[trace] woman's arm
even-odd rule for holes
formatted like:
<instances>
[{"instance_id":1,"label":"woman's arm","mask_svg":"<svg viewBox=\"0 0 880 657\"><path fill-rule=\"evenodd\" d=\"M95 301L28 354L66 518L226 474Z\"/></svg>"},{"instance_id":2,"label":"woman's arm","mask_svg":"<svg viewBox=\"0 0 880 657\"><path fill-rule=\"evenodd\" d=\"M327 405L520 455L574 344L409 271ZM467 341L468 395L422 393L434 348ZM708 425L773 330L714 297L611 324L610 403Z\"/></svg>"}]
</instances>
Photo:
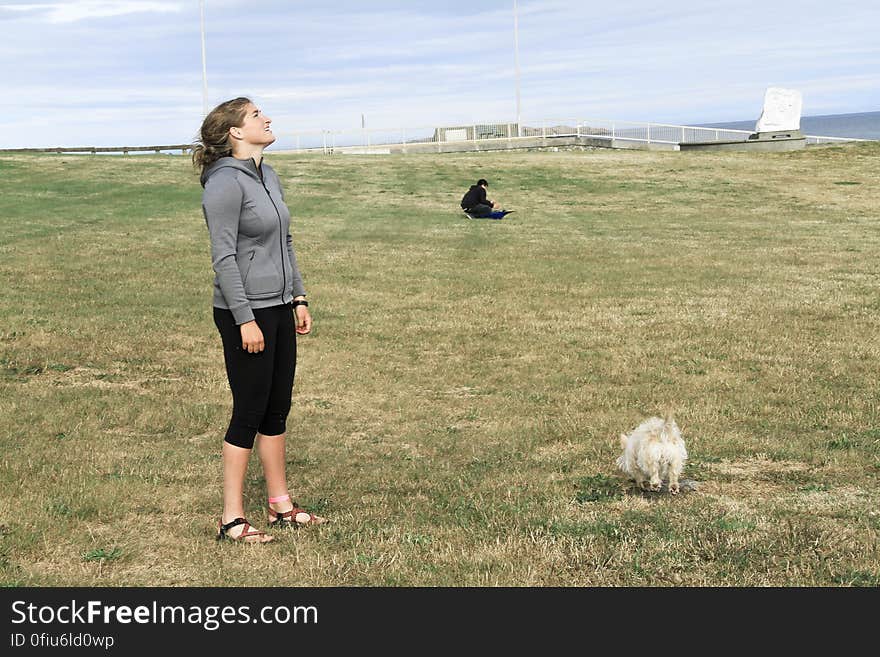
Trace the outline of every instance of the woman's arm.
<instances>
[{"instance_id":1,"label":"woman's arm","mask_svg":"<svg viewBox=\"0 0 880 657\"><path fill-rule=\"evenodd\" d=\"M238 325L254 320L254 316L247 297L236 259L239 223L243 193L233 174L219 171L207 181L203 195L203 210L210 235L212 262L221 292Z\"/></svg>"},{"instance_id":2,"label":"woman's arm","mask_svg":"<svg viewBox=\"0 0 880 657\"><path fill-rule=\"evenodd\" d=\"M264 337L254 318L253 311L247 298L236 259L239 223L242 199L242 191L234 176L223 172L218 172L207 181L203 197L203 209L210 236L213 268L217 275L219 286L227 305L240 329L242 340L242 349L250 353L259 353L265 349Z\"/></svg>"}]
</instances>

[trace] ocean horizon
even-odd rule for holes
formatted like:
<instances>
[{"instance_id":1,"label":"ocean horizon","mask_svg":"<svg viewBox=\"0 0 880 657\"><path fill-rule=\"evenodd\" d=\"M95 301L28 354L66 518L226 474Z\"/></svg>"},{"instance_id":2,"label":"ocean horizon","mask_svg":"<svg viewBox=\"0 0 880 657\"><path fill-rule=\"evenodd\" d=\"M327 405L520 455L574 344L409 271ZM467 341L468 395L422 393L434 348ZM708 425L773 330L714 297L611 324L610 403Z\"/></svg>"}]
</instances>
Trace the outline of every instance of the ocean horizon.
<instances>
[{"instance_id":1,"label":"ocean horizon","mask_svg":"<svg viewBox=\"0 0 880 657\"><path fill-rule=\"evenodd\" d=\"M800 122L801 131L805 135L811 136L842 137L858 139L880 140L880 111L841 114L806 116L802 116ZM694 124L698 127L707 127L754 131L757 122L757 118L741 121Z\"/></svg>"}]
</instances>

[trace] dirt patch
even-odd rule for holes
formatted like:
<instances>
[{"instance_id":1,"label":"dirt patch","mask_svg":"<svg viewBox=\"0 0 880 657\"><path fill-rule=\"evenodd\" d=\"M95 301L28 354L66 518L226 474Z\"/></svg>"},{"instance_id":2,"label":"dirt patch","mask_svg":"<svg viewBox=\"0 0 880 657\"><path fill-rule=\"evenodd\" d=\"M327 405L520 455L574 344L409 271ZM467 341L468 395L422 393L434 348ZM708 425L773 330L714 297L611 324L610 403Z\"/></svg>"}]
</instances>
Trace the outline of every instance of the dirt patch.
<instances>
[{"instance_id":1,"label":"dirt patch","mask_svg":"<svg viewBox=\"0 0 880 657\"><path fill-rule=\"evenodd\" d=\"M758 455L747 461L724 461L716 463L705 463L706 467L717 472L737 478L750 479L766 479L767 472L778 473L806 472L813 468L809 465L804 463L792 461L779 461L771 460L762 455Z\"/></svg>"}]
</instances>

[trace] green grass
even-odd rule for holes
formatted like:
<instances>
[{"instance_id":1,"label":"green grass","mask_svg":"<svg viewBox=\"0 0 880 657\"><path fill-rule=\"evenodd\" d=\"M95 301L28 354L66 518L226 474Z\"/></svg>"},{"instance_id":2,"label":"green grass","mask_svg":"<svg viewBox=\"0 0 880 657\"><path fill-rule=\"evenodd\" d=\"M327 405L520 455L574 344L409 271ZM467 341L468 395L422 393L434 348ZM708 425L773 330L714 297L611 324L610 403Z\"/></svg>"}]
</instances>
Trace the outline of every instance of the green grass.
<instances>
[{"instance_id":1,"label":"green grass","mask_svg":"<svg viewBox=\"0 0 880 657\"><path fill-rule=\"evenodd\" d=\"M684 153L605 150L392 156L268 156L284 185L315 330L301 341L287 446L288 476L295 499L333 522L279 536L270 547L215 543L221 496L220 446L232 404L212 317L210 256L197 179L185 157L0 156L0 463L0 586L705 586L876 586L880 573L880 433L876 397L880 369L877 204L880 144L853 144L784 153ZM663 411L673 410L692 456L684 472L699 488L677 497L637 493L615 470L620 433ZM462 193L480 176L491 180L492 195L517 212L501 222L466 220L457 207ZM265 526L263 479L255 454L246 481L247 513L259 529Z\"/></svg>"}]
</instances>

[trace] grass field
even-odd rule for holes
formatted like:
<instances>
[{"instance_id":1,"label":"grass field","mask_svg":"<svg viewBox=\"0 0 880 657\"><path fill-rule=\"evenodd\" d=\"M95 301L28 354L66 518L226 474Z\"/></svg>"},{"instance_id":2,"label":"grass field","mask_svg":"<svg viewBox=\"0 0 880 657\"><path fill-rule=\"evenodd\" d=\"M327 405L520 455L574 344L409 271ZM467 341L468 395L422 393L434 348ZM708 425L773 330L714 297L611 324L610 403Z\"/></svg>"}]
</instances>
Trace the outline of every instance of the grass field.
<instances>
[{"instance_id":1,"label":"grass field","mask_svg":"<svg viewBox=\"0 0 880 657\"><path fill-rule=\"evenodd\" d=\"M327 157L268 154L284 185L316 328L302 340L288 443L288 471L293 497L333 523L288 534L265 547L214 542L221 492L220 447L231 407L219 339L210 316L212 269L197 180L186 157L0 156L0 487L0 583L11 586L880 586L880 428L877 391L880 368L880 202L880 144L873 142L774 154L610 151ZM676 497L638 493L615 473L619 433L666 409L674 412L690 451L685 477L698 481L698 490ZM504 221L468 221L457 209L461 195L479 176L490 179L490 194L517 212ZM254 454L246 486L248 517L265 528L263 481Z\"/></svg>"}]
</instances>

